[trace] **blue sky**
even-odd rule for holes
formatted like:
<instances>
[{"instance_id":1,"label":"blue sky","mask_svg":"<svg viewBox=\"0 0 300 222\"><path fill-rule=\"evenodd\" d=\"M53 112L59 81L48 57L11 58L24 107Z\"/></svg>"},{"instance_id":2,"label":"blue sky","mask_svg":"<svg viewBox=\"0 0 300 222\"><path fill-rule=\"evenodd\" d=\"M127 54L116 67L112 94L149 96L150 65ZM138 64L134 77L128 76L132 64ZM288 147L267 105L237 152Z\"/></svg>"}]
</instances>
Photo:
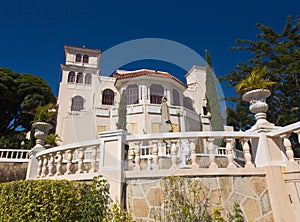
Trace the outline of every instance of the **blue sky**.
<instances>
[{"instance_id":1,"label":"blue sky","mask_svg":"<svg viewBox=\"0 0 300 222\"><path fill-rule=\"evenodd\" d=\"M259 23L272 27L277 31L281 31L288 15L296 16L300 14L300 1L293 0L273 1L254 0L250 1L158 1L103 1L99 0L87 1L68 0L36 1L1 1L0 25L0 66L8 68L21 73L28 73L43 77L51 86L55 95L57 95L59 83L61 77L60 64L64 62L64 53L63 48L64 44L98 49L105 51L118 44L131 40L143 38L159 38L171 40L185 45L204 57L204 50L208 49L211 55L213 65L216 74L222 76L229 73L237 63L249 57L247 53L228 50L235 45L236 38L247 39L255 39L258 30L254 24ZM122 67L127 69L149 68L168 71L182 80L185 72L173 65L148 61L142 61ZM229 88L223 88L226 96L233 92Z\"/></svg>"}]
</instances>

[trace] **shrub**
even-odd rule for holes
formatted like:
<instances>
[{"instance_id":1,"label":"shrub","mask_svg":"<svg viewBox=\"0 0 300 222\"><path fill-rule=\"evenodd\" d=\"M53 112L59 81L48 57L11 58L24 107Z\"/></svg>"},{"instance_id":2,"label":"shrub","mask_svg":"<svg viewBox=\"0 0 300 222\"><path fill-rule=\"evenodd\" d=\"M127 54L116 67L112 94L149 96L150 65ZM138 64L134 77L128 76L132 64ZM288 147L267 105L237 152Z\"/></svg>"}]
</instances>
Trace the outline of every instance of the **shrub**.
<instances>
[{"instance_id":1,"label":"shrub","mask_svg":"<svg viewBox=\"0 0 300 222\"><path fill-rule=\"evenodd\" d=\"M109 192L109 187L105 180L101 178L95 178L92 183L85 183L81 182L60 180L61 181L51 180L38 180L16 181L0 184L0 221L37 221L93 221L101 221L110 216L109 203L110 205Z\"/></svg>"}]
</instances>

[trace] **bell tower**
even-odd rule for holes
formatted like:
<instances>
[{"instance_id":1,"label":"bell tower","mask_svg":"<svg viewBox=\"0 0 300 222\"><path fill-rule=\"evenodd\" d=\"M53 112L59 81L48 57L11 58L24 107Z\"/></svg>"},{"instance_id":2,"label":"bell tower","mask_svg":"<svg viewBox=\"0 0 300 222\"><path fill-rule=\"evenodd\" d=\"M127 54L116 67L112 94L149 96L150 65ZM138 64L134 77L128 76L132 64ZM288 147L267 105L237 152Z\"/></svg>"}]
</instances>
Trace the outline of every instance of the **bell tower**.
<instances>
[{"instance_id":1,"label":"bell tower","mask_svg":"<svg viewBox=\"0 0 300 222\"><path fill-rule=\"evenodd\" d=\"M65 59L65 64L61 64L61 68L62 78L60 83L58 99L58 111L56 132L62 140L62 144L71 143L96 138L95 121L93 122L95 117L93 108L94 106L94 95L96 90L99 85L100 63L100 57L101 53L100 50L90 49L83 47L77 47L64 45Z\"/></svg>"}]
</instances>

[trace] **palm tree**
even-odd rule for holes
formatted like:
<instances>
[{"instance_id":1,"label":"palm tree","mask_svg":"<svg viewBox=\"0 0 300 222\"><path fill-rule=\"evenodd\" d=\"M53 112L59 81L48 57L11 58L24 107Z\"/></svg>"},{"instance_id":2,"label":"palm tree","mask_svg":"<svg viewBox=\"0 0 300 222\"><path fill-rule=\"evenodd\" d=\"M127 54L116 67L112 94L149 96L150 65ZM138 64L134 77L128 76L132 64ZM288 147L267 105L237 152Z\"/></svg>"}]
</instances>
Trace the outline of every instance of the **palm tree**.
<instances>
[{"instance_id":1,"label":"palm tree","mask_svg":"<svg viewBox=\"0 0 300 222\"><path fill-rule=\"evenodd\" d=\"M52 103L50 103L43 106L38 106L36 109L36 111L33 122L46 122L52 124L55 119L55 117L57 113L55 109L54 108L54 104Z\"/></svg>"},{"instance_id":2,"label":"palm tree","mask_svg":"<svg viewBox=\"0 0 300 222\"><path fill-rule=\"evenodd\" d=\"M247 75L245 79L241 80L236 86L237 91L241 93L242 93L256 89L260 89L262 91L269 88L274 85L278 83L273 81L272 80L271 82L267 76L269 75L269 71L266 67L260 68L262 67L256 67Z\"/></svg>"},{"instance_id":3,"label":"palm tree","mask_svg":"<svg viewBox=\"0 0 300 222\"><path fill-rule=\"evenodd\" d=\"M55 146L59 145L56 143L59 141L61 141L58 135L59 134L52 134L52 133L48 135L46 139L45 137L44 143L45 141L45 144L47 144L51 146Z\"/></svg>"}]
</instances>

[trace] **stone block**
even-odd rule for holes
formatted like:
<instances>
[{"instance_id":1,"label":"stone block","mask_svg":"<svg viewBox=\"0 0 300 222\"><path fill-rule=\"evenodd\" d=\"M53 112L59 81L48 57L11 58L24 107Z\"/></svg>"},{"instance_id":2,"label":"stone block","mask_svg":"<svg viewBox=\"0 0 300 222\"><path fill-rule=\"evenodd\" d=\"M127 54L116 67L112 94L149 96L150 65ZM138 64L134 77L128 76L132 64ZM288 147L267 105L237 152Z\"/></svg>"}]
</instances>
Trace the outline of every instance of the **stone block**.
<instances>
[{"instance_id":1,"label":"stone block","mask_svg":"<svg viewBox=\"0 0 300 222\"><path fill-rule=\"evenodd\" d=\"M217 189L219 188L218 185L217 177L203 177L202 180L203 183L207 188L212 189Z\"/></svg>"},{"instance_id":2,"label":"stone block","mask_svg":"<svg viewBox=\"0 0 300 222\"><path fill-rule=\"evenodd\" d=\"M145 199L133 199L133 216L136 217L142 217L147 218L149 214L149 208L147 203Z\"/></svg>"},{"instance_id":3,"label":"stone block","mask_svg":"<svg viewBox=\"0 0 300 222\"><path fill-rule=\"evenodd\" d=\"M233 182L234 192L237 192L243 195L251 197L256 197L255 193L250 188L248 185L250 177L244 177L238 176L240 177L233 177Z\"/></svg>"},{"instance_id":4,"label":"stone block","mask_svg":"<svg viewBox=\"0 0 300 222\"><path fill-rule=\"evenodd\" d=\"M226 201L231 194L232 192L232 177L230 176L223 176L225 177L220 177L219 180L220 188L223 201Z\"/></svg>"},{"instance_id":5,"label":"stone block","mask_svg":"<svg viewBox=\"0 0 300 222\"><path fill-rule=\"evenodd\" d=\"M242 207L244 212L247 219L247 221L253 221L261 216L260 211L260 209L258 201L252 198L248 198L242 203Z\"/></svg>"},{"instance_id":6,"label":"stone block","mask_svg":"<svg viewBox=\"0 0 300 222\"><path fill-rule=\"evenodd\" d=\"M259 198L263 192L264 192L267 187L266 180L265 176L254 176L250 179L249 184L249 185L256 194Z\"/></svg>"},{"instance_id":7,"label":"stone block","mask_svg":"<svg viewBox=\"0 0 300 222\"><path fill-rule=\"evenodd\" d=\"M271 206L268 192L267 192L263 193L263 194L260 200L260 203L262 210L263 215L267 214L270 210L271 212Z\"/></svg>"},{"instance_id":8,"label":"stone block","mask_svg":"<svg viewBox=\"0 0 300 222\"><path fill-rule=\"evenodd\" d=\"M159 188L151 188L148 193L146 199L147 197L148 202L150 205L151 206L159 206L161 205L162 193L161 189Z\"/></svg>"}]
</instances>

